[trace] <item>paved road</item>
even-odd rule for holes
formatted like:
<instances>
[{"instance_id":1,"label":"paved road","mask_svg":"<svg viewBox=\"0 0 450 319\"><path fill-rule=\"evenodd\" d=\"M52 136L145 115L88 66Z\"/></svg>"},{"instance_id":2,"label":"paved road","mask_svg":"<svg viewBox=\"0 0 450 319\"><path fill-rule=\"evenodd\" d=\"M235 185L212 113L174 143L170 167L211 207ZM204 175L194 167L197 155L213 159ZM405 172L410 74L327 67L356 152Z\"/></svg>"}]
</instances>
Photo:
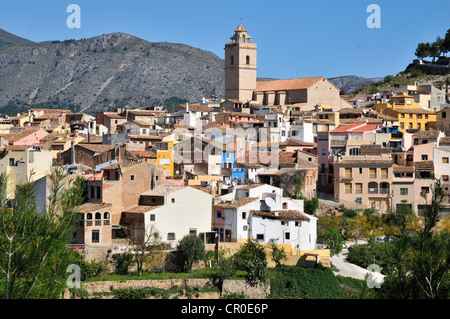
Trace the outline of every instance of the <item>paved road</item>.
<instances>
[{"instance_id":1,"label":"paved road","mask_svg":"<svg viewBox=\"0 0 450 319\"><path fill-rule=\"evenodd\" d=\"M338 255L331 257L331 262L339 271L335 272L336 275L341 275L345 277L350 277L358 279L365 280L367 274L372 274L374 282L382 283L384 279L384 275L383 275L378 272L373 272L364 268L358 266L347 261L346 257L348 253L348 249L343 249L343 251ZM354 242L347 242L347 246L350 246L354 244ZM360 244L366 243L362 241L358 241L359 245Z\"/></svg>"}]
</instances>

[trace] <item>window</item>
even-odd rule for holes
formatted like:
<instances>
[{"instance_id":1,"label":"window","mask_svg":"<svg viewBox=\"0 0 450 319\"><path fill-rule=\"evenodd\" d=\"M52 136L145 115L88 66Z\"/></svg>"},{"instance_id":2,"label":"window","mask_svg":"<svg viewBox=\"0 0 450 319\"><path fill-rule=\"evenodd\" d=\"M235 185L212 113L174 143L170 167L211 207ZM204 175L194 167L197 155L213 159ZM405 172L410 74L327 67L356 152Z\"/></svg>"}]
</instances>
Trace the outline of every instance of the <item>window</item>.
<instances>
[{"instance_id":1,"label":"window","mask_svg":"<svg viewBox=\"0 0 450 319\"><path fill-rule=\"evenodd\" d=\"M155 221L155 214L150 214L150 221Z\"/></svg>"},{"instance_id":2,"label":"window","mask_svg":"<svg viewBox=\"0 0 450 319\"><path fill-rule=\"evenodd\" d=\"M130 180L133 181L135 180L135 176L134 175L130 175Z\"/></svg>"},{"instance_id":3,"label":"window","mask_svg":"<svg viewBox=\"0 0 450 319\"><path fill-rule=\"evenodd\" d=\"M288 240L290 239L290 233L289 232L285 232L285 239Z\"/></svg>"},{"instance_id":4,"label":"window","mask_svg":"<svg viewBox=\"0 0 450 319\"><path fill-rule=\"evenodd\" d=\"M101 190L100 186L96 186L96 198L99 199L101 198Z\"/></svg>"},{"instance_id":5,"label":"window","mask_svg":"<svg viewBox=\"0 0 450 319\"><path fill-rule=\"evenodd\" d=\"M345 178L352 178L352 168L345 168Z\"/></svg>"},{"instance_id":6,"label":"window","mask_svg":"<svg viewBox=\"0 0 450 319\"><path fill-rule=\"evenodd\" d=\"M263 242L264 238L264 234L257 234L256 237L257 240L262 240Z\"/></svg>"},{"instance_id":7,"label":"window","mask_svg":"<svg viewBox=\"0 0 450 319\"><path fill-rule=\"evenodd\" d=\"M192 236L197 236L197 229L195 228L191 228L193 229L189 229L189 235Z\"/></svg>"},{"instance_id":8,"label":"window","mask_svg":"<svg viewBox=\"0 0 450 319\"><path fill-rule=\"evenodd\" d=\"M355 193L358 194L362 194L363 190L363 184L361 183L355 183Z\"/></svg>"},{"instance_id":9,"label":"window","mask_svg":"<svg viewBox=\"0 0 450 319\"><path fill-rule=\"evenodd\" d=\"M345 193L347 194L351 194L352 192L352 183L345 183Z\"/></svg>"},{"instance_id":10,"label":"window","mask_svg":"<svg viewBox=\"0 0 450 319\"><path fill-rule=\"evenodd\" d=\"M443 175L442 177L443 181L449 181L449 175Z\"/></svg>"},{"instance_id":11,"label":"window","mask_svg":"<svg viewBox=\"0 0 450 319\"><path fill-rule=\"evenodd\" d=\"M282 209L287 209L287 204L285 201L282 205Z\"/></svg>"},{"instance_id":12,"label":"window","mask_svg":"<svg viewBox=\"0 0 450 319\"><path fill-rule=\"evenodd\" d=\"M216 217L219 218L223 218L222 211L223 210L217 210L216 213Z\"/></svg>"},{"instance_id":13,"label":"window","mask_svg":"<svg viewBox=\"0 0 450 319\"><path fill-rule=\"evenodd\" d=\"M296 228L297 227L299 227L299 222L297 220L295 223Z\"/></svg>"},{"instance_id":14,"label":"window","mask_svg":"<svg viewBox=\"0 0 450 319\"><path fill-rule=\"evenodd\" d=\"M428 155L426 154L422 154L421 157L422 161L424 161L428 160Z\"/></svg>"},{"instance_id":15,"label":"window","mask_svg":"<svg viewBox=\"0 0 450 319\"><path fill-rule=\"evenodd\" d=\"M388 168L381 168L381 178L388 178Z\"/></svg>"},{"instance_id":16,"label":"window","mask_svg":"<svg viewBox=\"0 0 450 319\"><path fill-rule=\"evenodd\" d=\"M100 231L98 230L92 230L91 235L91 243L100 243Z\"/></svg>"},{"instance_id":17,"label":"window","mask_svg":"<svg viewBox=\"0 0 450 319\"><path fill-rule=\"evenodd\" d=\"M234 65L234 57L235 56L231 55L230 60L230 64L233 65Z\"/></svg>"},{"instance_id":18,"label":"window","mask_svg":"<svg viewBox=\"0 0 450 319\"><path fill-rule=\"evenodd\" d=\"M242 219L246 219L246 212L242 212Z\"/></svg>"},{"instance_id":19,"label":"window","mask_svg":"<svg viewBox=\"0 0 450 319\"><path fill-rule=\"evenodd\" d=\"M421 187L421 193L423 193L428 194L430 190L429 187Z\"/></svg>"},{"instance_id":20,"label":"window","mask_svg":"<svg viewBox=\"0 0 450 319\"><path fill-rule=\"evenodd\" d=\"M442 118L446 118L446 112L442 112Z\"/></svg>"},{"instance_id":21,"label":"window","mask_svg":"<svg viewBox=\"0 0 450 319\"><path fill-rule=\"evenodd\" d=\"M377 178L376 169L377 168L369 168L369 178Z\"/></svg>"},{"instance_id":22,"label":"window","mask_svg":"<svg viewBox=\"0 0 450 319\"><path fill-rule=\"evenodd\" d=\"M246 58L246 64L249 65L250 63L250 56L247 55Z\"/></svg>"},{"instance_id":23,"label":"window","mask_svg":"<svg viewBox=\"0 0 450 319\"><path fill-rule=\"evenodd\" d=\"M356 156L360 155L360 148L351 148L349 151L349 155L352 156Z\"/></svg>"},{"instance_id":24,"label":"window","mask_svg":"<svg viewBox=\"0 0 450 319\"><path fill-rule=\"evenodd\" d=\"M175 233L168 233L167 236L167 240L175 240Z\"/></svg>"},{"instance_id":25,"label":"window","mask_svg":"<svg viewBox=\"0 0 450 319\"><path fill-rule=\"evenodd\" d=\"M363 171L362 167L359 167L359 174L362 174L363 172Z\"/></svg>"},{"instance_id":26,"label":"window","mask_svg":"<svg viewBox=\"0 0 450 319\"><path fill-rule=\"evenodd\" d=\"M400 188L400 195L408 195L408 188Z\"/></svg>"},{"instance_id":27,"label":"window","mask_svg":"<svg viewBox=\"0 0 450 319\"><path fill-rule=\"evenodd\" d=\"M442 163L449 163L449 157L443 157L442 159Z\"/></svg>"},{"instance_id":28,"label":"window","mask_svg":"<svg viewBox=\"0 0 450 319\"><path fill-rule=\"evenodd\" d=\"M171 202L174 203L175 203L175 198L171 198Z\"/></svg>"},{"instance_id":29,"label":"window","mask_svg":"<svg viewBox=\"0 0 450 319\"><path fill-rule=\"evenodd\" d=\"M324 148L322 148L321 151L321 156L326 156L327 154L327 150Z\"/></svg>"}]
</instances>

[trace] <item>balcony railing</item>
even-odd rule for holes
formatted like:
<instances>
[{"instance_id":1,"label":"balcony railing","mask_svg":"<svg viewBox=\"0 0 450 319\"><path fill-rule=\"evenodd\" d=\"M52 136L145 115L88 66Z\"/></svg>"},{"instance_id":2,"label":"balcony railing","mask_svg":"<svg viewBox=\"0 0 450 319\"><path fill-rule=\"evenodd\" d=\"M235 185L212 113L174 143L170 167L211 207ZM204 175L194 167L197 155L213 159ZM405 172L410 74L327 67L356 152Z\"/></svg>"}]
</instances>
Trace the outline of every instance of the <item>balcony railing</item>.
<instances>
[{"instance_id":1,"label":"balcony railing","mask_svg":"<svg viewBox=\"0 0 450 319\"><path fill-rule=\"evenodd\" d=\"M369 194L389 194L389 188L369 188L368 191Z\"/></svg>"},{"instance_id":2,"label":"balcony railing","mask_svg":"<svg viewBox=\"0 0 450 319\"><path fill-rule=\"evenodd\" d=\"M352 179L353 178L352 173L347 173L342 176L340 177L343 179Z\"/></svg>"},{"instance_id":3,"label":"balcony railing","mask_svg":"<svg viewBox=\"0 0 450 319\"><path fill-rule=\"evenodd\" d=\"M377 174L370 173L369 176L369 178L377 178Z\"/></svg>"}]
</instances>

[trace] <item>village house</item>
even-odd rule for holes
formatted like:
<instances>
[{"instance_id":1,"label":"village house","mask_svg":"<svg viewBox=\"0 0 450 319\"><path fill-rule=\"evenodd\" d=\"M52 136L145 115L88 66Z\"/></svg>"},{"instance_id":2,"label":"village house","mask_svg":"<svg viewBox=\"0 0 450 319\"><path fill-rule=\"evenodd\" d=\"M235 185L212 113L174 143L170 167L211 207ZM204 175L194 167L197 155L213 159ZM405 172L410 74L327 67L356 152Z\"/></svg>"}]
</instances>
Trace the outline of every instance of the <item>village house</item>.
<instances>
[{"instance_id":1,"label":"village house","mask_svg":"<svg viewBox=\"0 0 450 319\"><path fill-rule=\"evenodd\" d=\"M303 213L303 200L296 200L283 196L283 189L265 184L255 184L237 188L234 192L215 199L213 228L218 234L220 241L231 242L245 242L250 239L255 239L260 243L267 244L273 238L277 244L289 244L292 250L312 250L316 248L316 228L317 218Z\"/></svg>"},{"instance_id":2,"label":"village house","mask_svg":"<svg viewBox=\"0 0 450 319\"><path fill-rule=\"evenodd\" d=\"M152 230L158 232L164 242L171 248L175 248L177 243L186 235L196 236L200 236L204 239L205 243L214 243L215 235L211 232L212 218L212 195L206 192L193 187L187 186L166 185L164 184L142 193L139 200L139 204L124 210L120 223L122 227L131 227L137 229L143 229L148 232Z\"/></svg>"}]
</instances>

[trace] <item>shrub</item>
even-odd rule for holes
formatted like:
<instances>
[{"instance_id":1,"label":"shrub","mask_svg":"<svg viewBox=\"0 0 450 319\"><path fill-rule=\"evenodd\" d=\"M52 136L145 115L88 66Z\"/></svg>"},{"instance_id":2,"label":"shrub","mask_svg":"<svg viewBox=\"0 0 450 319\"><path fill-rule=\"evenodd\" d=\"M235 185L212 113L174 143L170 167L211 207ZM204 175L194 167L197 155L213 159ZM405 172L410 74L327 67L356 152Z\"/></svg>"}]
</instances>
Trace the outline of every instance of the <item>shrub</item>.
<instances>
[{"instance_id":1,"label":"shrub","mask_svg":"<svg viewBox=\"0 0 450 319\"><path fill-rule=\"evenodd\" d=\"M341 298L344 296L337 279L334 275L331 269L327 268L323 269L313 269L294 266L284 266L272 269L271 282L271 290L270 297L277 299L334 299Z\"/></svg>"},{"instance_id":2,"label":"shrub","mask_svg":"<svg viewBox=\"0 0 450 319\"><path fill-rule=\"evenodd\" d=\"M113 254L112 257L115 262L116 266L116 270L115 271L117 274L124 275L128 274L129 270L129 266L132 264L133 260L133 255L129 253L124 253L120 254Z\"/></svg>"},{"instance_id":3,"label":"shrub","mask_svg":"<svg viewBox=\"0 0 450 319\"><path fill-rule=\"evenodd\" d=\"M180 263L185 271L191 271L194 263L200 260L204 260L205 256L205 252L202 240L198 237L194 236L186 235L180 241L177 247L176 252L178 258Z\"/></svg>"}]
</instances>

